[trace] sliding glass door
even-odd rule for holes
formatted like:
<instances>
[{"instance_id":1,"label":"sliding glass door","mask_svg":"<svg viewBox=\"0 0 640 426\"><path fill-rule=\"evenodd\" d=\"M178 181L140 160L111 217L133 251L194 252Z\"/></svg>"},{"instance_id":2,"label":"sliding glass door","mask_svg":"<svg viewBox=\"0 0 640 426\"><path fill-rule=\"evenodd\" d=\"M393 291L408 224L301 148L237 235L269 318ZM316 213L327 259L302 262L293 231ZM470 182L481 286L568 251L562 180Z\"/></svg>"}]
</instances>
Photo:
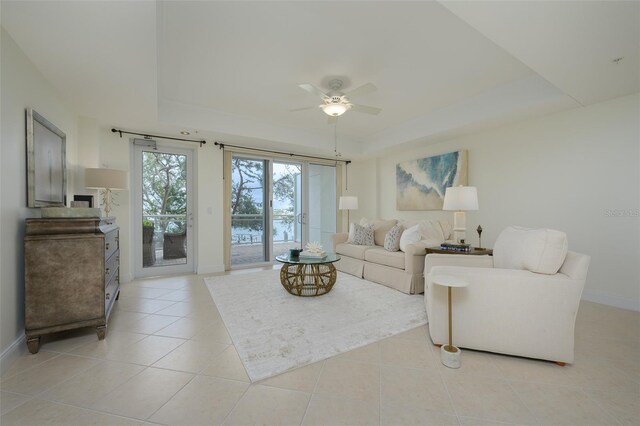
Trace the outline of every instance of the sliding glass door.
<instances>
[{"instance_id":1,"label":"sliding glass door","mask_svg":"<svg viewBox=\"0 0 640 426\"><path fill-rule=\"evenodd\" d=\"M334 166L311 164L306 162L282 160L275 158L262 158L234 154L231 158L231 175L230 208L231 212L230 253L229 263L231 268L256 265L273 262L276 256L287 252L292 248L303 248L307 241L319 241L328 251L330 247L330 235L336 231L336 170Z\"/></svg>"}]
</instances>

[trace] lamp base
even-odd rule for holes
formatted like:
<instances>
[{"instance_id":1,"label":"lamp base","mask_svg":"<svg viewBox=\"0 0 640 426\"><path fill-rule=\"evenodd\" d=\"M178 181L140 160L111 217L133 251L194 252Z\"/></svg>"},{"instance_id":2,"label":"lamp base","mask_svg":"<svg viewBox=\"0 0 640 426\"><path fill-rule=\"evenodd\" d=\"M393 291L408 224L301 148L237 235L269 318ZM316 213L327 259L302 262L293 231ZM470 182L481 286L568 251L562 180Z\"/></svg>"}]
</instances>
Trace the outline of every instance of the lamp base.
<instances>
[{"instance_id":1,"label":"lamp base","mask_svg":"<svg viewBox=\"0 0 640 426\"><path fill-rule=\"evenodd\" d=\"M455 346L450 346L446 344L441 346L440 350L441 354L441 361L444 366L451 368L456 369L460 368L461 364L461 350Z\"/></svg>"}]
</instances>

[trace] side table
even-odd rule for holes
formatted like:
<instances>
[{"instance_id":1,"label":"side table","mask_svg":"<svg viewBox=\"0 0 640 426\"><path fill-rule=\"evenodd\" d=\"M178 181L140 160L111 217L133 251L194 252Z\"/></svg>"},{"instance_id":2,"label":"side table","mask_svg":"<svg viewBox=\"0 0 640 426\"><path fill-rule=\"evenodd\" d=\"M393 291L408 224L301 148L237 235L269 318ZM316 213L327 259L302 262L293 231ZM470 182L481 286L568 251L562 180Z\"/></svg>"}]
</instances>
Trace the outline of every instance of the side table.
<instances>
[{"instance_id":1,"label":"side table","mask_svg":"<svg viewBox=\"0 0 640 426\"><path fill-rule=\"evenodd\" d=\"M461 350L452 344L452 287L460 288L468 286L468 282L461 278L450 275L434 275L432 278L432 284L443 286L448 288L448 309L449 331L449 340L448 345L441 345L441 362L446 366L450 368L459 368L461 362L460 358Z\"/></svg>"},{"instance_id":2,"label":"side table","mask_svg":"<svg viewBox=\"0 0 640 426\"><path fill-rule=\"evenodd\" d=\"M444 250L439 247L430 247L426 249L426 254L434 253L441 254L445 254L468 255L488 255L493 256L493 250L488 248L476 248L472 247L469 252L461 252L450 250Z\"/></svg>"}]
</instances>

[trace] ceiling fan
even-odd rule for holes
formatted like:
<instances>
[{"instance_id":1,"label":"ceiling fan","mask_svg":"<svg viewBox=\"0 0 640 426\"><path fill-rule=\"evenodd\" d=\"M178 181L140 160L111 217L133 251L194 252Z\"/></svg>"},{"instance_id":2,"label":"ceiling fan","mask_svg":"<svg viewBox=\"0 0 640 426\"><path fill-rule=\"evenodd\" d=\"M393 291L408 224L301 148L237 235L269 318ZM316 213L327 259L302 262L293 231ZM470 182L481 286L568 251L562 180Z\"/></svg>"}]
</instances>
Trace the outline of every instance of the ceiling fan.
<instances>
[{"instance_id":1,"label":"ceiling fan","mask_svg":"<svg viewBox=\"0 0 640 426\"><path fill-rule=\"evenodd\" d=\"M330 91L326 93L321 89L311 83L300 84L299 87L310 93L320 97L323 102L319 107L329 116L329 124L337 122L337 117L349 110L376 115L382 110L376 107L361 105L352 103L351 99L377 90L376 86L370 83L364 84L349 92L345 93L340 91L343 85L343 81L339 79L334 79L329 82ZM317 107L304 107L291 110L289 111L298 111L312 109Z\"/></svg>"}]
</instances>

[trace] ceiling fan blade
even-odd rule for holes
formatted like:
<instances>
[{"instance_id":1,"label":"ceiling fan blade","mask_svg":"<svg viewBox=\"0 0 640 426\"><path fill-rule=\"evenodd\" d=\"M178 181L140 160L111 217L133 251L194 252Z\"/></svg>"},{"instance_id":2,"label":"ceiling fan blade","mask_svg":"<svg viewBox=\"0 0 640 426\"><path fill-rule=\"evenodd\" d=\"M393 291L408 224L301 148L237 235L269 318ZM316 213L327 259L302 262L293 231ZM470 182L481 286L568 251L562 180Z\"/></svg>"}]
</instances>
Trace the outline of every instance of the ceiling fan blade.
<instances>
[{"instance_id":1,"label":"ceiling fan blade","mask_svg":"<svg viewBox=\"0 0 640 426\"><path fill-rule=\"evenodd\" d=\"M308 107L303 107L294 109L290 109L289 112L295 112L299 111L315 109L319 107L316 106L312 106Z\"/></svg>"},{"instance_id":2,"label":"ceiling fan blade","mask_svg":"<svg viewBox=\"0 0 640 426\"><path fill-rule=\"evenodd\" d=\"M344 94L349 98L352 99L355 97L361 96L372 92L377 90L377 87L371 83L367 83L352 90Z\"/></svg>"},{"instance_id":3,"label":"ceiling fan blade","mask_svg":"<svg viewBox=\"0 0 640 426\"><path fill-rule=\"evenodd\" d=\"M337 123L338 119L338 117L336 116L329 116L328 119L328 124L333 124Z\"/></svg>"},{"instance_id":4,"label":"ceiling fan blade","mask_svg":"<svg viewBox=\"0 0 640 426\"><path fill-rule=\"evenodd\" d=\"M321 89L314 85L309 83L304 83L306 84L300 84L299 87L308 92L315 95L321 97L319 98L323 98L327 97L327 96Z\"/></svg>"},{"instance_id":5,"label":"ceiling fan blade","mask_svg":"<svg viewBox=\"0 0 640 426\"><path fill-rule=\"evenodd\" d=\"M375 107L368 106L362 105L352 104L351 109L351 110L369 114L376 115L381 112L382 109Z\"/></svg>"}]
</instances>

